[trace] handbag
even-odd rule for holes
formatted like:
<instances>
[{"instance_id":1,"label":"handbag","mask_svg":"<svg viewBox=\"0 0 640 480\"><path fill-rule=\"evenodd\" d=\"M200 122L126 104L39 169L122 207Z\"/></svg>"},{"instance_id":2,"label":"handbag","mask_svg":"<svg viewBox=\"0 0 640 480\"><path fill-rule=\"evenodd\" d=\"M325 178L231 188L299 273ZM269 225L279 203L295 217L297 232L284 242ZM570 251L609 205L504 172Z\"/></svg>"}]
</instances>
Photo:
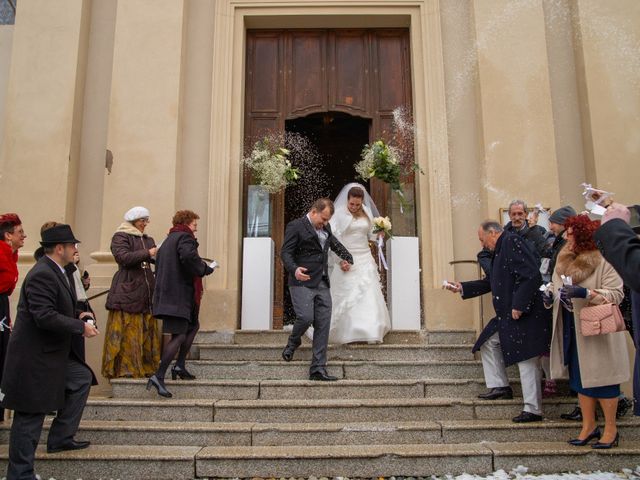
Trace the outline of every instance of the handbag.
<instances>
[{"instance_id":1,"label":"handbag","mask_svg":"<svg viewBox=\"0 0 640 480\"><path fill-rule=\"evenodd\" d=\"M581 332L583 336L588 336L603 335L618 332L625 331L626 329L621 311L618 305L611 303L592 306L581 308L579 316L581 327Z\"/></svg>"}]
</instances>

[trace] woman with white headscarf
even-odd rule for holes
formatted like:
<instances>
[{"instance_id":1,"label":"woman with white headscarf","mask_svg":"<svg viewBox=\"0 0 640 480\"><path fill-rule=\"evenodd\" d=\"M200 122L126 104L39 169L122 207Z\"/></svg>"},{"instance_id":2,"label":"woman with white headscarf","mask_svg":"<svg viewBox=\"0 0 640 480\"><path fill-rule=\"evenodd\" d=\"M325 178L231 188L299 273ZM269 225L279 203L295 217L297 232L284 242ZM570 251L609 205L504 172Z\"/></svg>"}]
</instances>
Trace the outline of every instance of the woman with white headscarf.
<instances>
[{"instance_id":1,"label":"woman with white headscarf","mask_svg":"<svg viewBox=\"0 0 640 480\"><path fill-rule=\"evenodd\" d=\"M373 232L373 218L379 215L375 205L363 186L357 183L350 183L344 187L334 202L335 212L330 222L334 234L353 256L354 263L349 271L345 272L338 268L333 268L330 278L332 301L332 315L329 342L339 344L358 342L380 343L390 328L390 320L388 310L381 290L379 273L369 246L369 240L375 240L376 236Z\"/></svg>"},{"instance_id":2,"label":"woman with white headscarf","mask_svg":"<svg viewBox=\"0 0 640 480\"><path fill-rule=\"evenodd\" d=\"M120 377L139 378L149 377L155 372L160 360L160 331L157 320L152 316L151 310L155 281L151 266L154 261L157 249L154 239L146 235L144 231L149 222L150 213L146 208L138 206L131 209L125 213L123 222L112 237L111 250L118 265L118 269L113 278L106 302L106 307L109 312L108 316L102 362L102 374L107 378L116 378Z\"/></svg>"}]
</instances>

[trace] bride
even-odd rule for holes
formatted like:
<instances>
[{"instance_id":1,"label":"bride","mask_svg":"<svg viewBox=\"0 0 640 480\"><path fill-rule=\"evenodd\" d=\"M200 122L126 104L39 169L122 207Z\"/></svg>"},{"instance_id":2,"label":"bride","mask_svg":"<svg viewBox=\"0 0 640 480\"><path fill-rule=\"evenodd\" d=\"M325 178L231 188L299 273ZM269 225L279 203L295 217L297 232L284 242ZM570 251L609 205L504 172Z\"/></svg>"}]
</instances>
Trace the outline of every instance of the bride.
<instances>
[{"instance_id":1,"label":"bride","mask_svg":"<svg viewBox=\"0 0 640 480\"><path fill-rule=\"evenodd\" d=\"M329 343L340 344L358 342L381 343L385 335L390 329L390 318L381 289L377 267L369 247L369 240L375 240L373 229L373 217L379 215L375 205L363 186L357 183L350 183L343 188L335 201L335 212L330 222L333 233L354 257L354 264L347 273L338 268L333 268L330 277L332 304L332 314L329 338Z\"/></svg>"}]
</instances>

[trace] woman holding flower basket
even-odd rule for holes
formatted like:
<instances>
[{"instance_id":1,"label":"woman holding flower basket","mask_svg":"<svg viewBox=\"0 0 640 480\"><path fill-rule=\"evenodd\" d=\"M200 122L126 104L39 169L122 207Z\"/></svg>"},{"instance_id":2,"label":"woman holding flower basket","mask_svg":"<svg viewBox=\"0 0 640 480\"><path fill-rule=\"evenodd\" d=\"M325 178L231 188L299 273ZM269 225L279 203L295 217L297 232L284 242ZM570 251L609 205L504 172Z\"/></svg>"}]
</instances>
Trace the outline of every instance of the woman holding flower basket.
<instances>
[{"instance_id":1,"label":"woman holding flower basket","mask_svg":"<svg viewBox=\"0 0 640 480\"><path fill-rule=\"evenodd\" d=\"M335 202L336 211L330 222L334 234L339 240L353 255L354 263L350 270L346 272L334 267L330 277L332 301L333 306L329 339L330 343L342 344L356 342L381 343L385 335L390 329L390 320L388 310L381 290L378 266L372 257L369 242L390 233L391 225L388 219L379 218L377 208L363 186L357 183L350 183L342 189Z\"/></svg>"}]
</instances>

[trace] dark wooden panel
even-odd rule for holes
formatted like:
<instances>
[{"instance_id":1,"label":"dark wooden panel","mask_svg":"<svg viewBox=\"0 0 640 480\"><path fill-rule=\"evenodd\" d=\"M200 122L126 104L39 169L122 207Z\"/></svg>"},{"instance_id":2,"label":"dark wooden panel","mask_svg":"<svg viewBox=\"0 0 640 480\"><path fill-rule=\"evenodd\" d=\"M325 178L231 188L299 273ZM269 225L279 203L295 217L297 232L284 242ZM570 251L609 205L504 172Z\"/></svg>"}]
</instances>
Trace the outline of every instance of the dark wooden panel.
<instances>
[{"instance_id":1,"label":"dark wooden panel","mask_svg":"<svg viewBox=\"0 0 640 480\"><path fill-rule=\"evenodd\" d=\"M282 68L280 50L280 34L276 33L249 35L247 62L247 87L251 94L250 112L255 113L275 113L280 111L280 92L279 85L281 81Z\"/></svg>"},{"instance_id":2,"label":"dark wooden panel","mask_svg":"<svg viewBox=\"0 0 640 480\"><path fill-rule=\"evenodd\" d=\"M407 105L407 100L405 92L405 87L404 54L405 43L402 34L384 34L380 33L375 36L374 46L375 58L375 65L377 108L379 112L389 112L400 106Z\"/></svg>"},{"instance_id":3,"label":"dark wooden panel","mask_svg":"<svg viewBox=\"0 0 640 480\"><path fill-rule=\"evenodd\" d=\"M323 111L327 109L326 53L326 31L314 31L312 32L293 32L289 34L286 45L288 102L287 111L288 116L300 116L315 111Z\"/></svg>"},{"instance_id":4,"label":"dark wooden panel","mask_svg":"<svg viewBox=\"0 0 640 480\"><path fill-rule=\"evenodd\" d=\"M338 31L331 34L329 38L330 92L330 103L333 109L345 111L353 114L370 116L369 107L369 63L370 59L369 48L369 36L366 31Z\"/></svg>"}]
</instances>

